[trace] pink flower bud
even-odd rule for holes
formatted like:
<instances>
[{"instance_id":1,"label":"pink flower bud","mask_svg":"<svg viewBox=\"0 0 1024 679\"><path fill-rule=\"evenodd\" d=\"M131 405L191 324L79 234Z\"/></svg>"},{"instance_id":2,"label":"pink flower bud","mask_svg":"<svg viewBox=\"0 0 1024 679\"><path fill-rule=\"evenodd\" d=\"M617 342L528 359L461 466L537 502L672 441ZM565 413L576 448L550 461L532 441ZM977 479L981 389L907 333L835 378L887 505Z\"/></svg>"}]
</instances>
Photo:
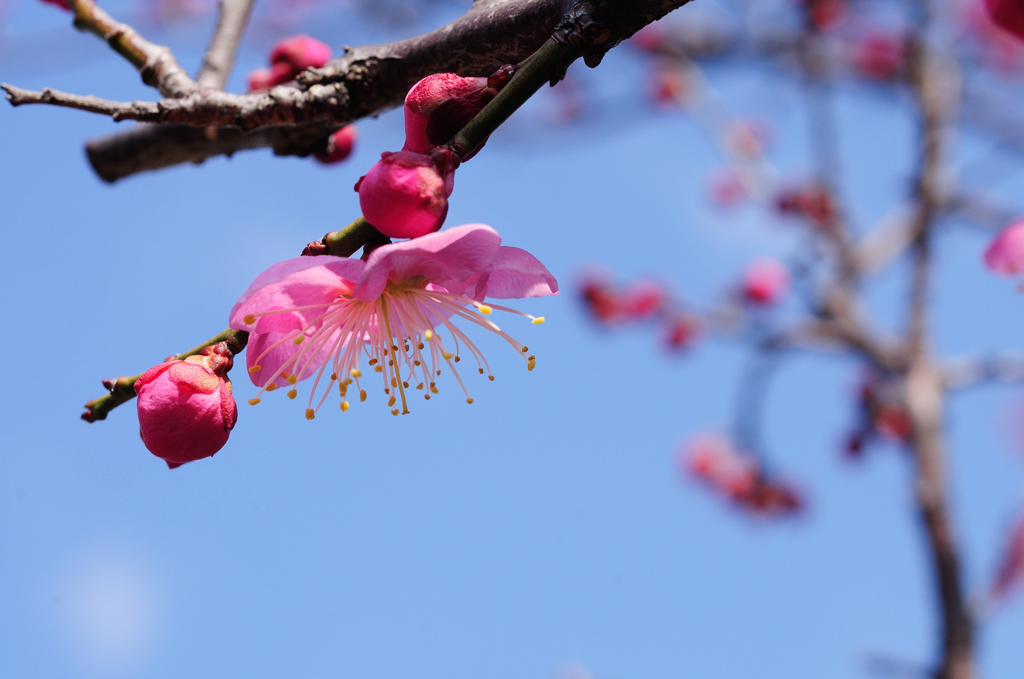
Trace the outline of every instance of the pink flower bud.
<instances>
[{"instance_id":1,"label":"pink flower bud","mask_svg":"<svg viewBox=\"0 0 1024 679\"><path fill-rule=\"evenodd\" d=\"M735 169L729 167L716 170L709 177L707 189L709 198L715 206L725 209L734 207L741 203L746 196L747 192L741 177Z\"/></svg>"},{"instance_id":2,"label":"pink flower bud","mask_svg":"<svg viewBox=\"0 0 1024 679\"><path fill-rule=\"evenodd\" d=\"M999 233L986 250L984 254L984 262L989 269L997 273L1010 276L1024 274L1024 218L1012 224Z\"/></svg>"},{"instance_id":3,"label":"pink flower bud","mask_svg":"<svg viewBox=\"0 0 1024 679\"><path fill-rule=\"evenodd\" d=\"M440 73L429 76L419 81L407 94L404 107L405 115L406 141L403 151L426 153L436 147L445 143L489 103L512 74L511 68L504 67L488 78L480 77L462 77L452 73Z\"/></svg>"},{"instance_id":4,"label":"pink flower bud","mask_svg":"<svg viewBox=\"0 0 1024 679\"><path fill-rule=\"evenodd\" d=\"M271 65L286 65L293 77L309 68L319 68L325 65L330 59L332 55L332 49L327 45L306 35L296 35L281 40L273 48L270 57Z\"/></svg>"},{"instance_id":5,"label":"pink flower bud","mask_svg":"<svg viewBox=\"0 0 1024 679\"><path fill-rule=\"evenodd\" d=\"M355 143L358 137L357 128L353 125L348 125L333 133L329 138L326 150L322 153L318 153L314 155L315 159L321 163L326 164L332 164L340 162L348 158L352 151Z\"/></svg>"},{"instance_id":6,"label":"pink flower bud","mask_svg":"<svg viewBox=\"0 0 1024 679\"><path fill-rule=\"evenodd\" d=\"M134 387L138 397L138 410L141 438L151 453L165 460L170 468L213 455L223 447L236 420L237 410L232 394L232 385L226 374L233 364L232 354L223 343L205 348L200 355L165 362L150 369L136 381Z\"/></svg>"},{"instance_id":7,"label":"pink flower bud","mask_svg":"<svg viewBox=\"0 0 1024 679\"><path fill-rule=\"evenodd\" d=\"M760 305L770 305L779 301L788 292L789 282L789 273L787 268L775 259L767 258L759 258L752 261L744 271L741 284L741 294L745 301Z\"/></svg>"},{"instance_id":8,"label":"pink flower bud","mask_svg":"<svg viewBox=\"0 0 1024 679\"><path fill-rule=\"evenodd\" d=\"M691 348L698 339L702 331L701 323L698 317L690 315L680 315L669 320L664 335L664 346L671 351L683 351Z\"/></svg>"},{"instance_id":9,"label":"pink flower bud","mask_svg":"<svg viewBox=\"0 0 1024 679\"><path fill-rule=\"evenodd\" d=\"M1024 41L1024 0L984 0L992 20L996 25Z\"/></svg>"},{"instance_id":10,"label":"pink flower bud","mask_svg":"<svg viewBox=\"0 0 1024 679\"><path fill-rule=\"evenodd\" d=\"M662 310L666 300L666 293L661 285L652 281L641 281L630 286L623 299L623 311L628 315L637 320L649 318Z\"/></svg>"},{"instance_id":11,"label":"pink flower bud","mask_svg":"<svg viewBox=\"0 0 1024 679\"><path fill-rule=\"evenodd\" d=\"M439 230L444 221L448 208L448 198L452 193L454 170L443 173L431 156L407 151L383 153L381 158L355 186L364 218L389 238L415 238Z\"/></svg>"},{"instance_id":12,"label":"pink flower bud","mask_svg":"<svg viewBox=\"0 0 1024 679\"><path fill-rule=\"evenodd\" d=\"M43 3L55 5L69 11L72 9L66 0L42 0Z\"/></svg>"},{"instance_id":13,"label":"pink flower bud","mask_svg":"<svg viewBox=\"0 0 1024 679\"><path fill-rule=\"evenodd\" d=\"M903 71L906 54L903 40L892 34L881 32L873 32L863 37L855 46L853 57L853 63L859 72L865 76L879 80L888 80L894 78Z\"/></svg>"}]
</instances>

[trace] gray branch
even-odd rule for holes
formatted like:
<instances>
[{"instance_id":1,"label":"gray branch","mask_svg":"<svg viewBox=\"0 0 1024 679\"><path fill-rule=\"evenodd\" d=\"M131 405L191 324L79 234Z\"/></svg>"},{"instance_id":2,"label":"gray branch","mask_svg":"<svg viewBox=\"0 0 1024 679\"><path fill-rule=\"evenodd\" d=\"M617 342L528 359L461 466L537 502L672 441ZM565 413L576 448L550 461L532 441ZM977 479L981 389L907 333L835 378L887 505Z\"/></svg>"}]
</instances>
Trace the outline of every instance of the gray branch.
<instances>
[{"instance_id":1,"label":"gray branch","mask_svg":"<svg viewBox=\"0 0 1024 679\"><path fill-rule=\"evenodd\" d=\"M218 18L215 30L196 81L200 88L224 89L233 66L238 47L249 19L254 0L220 0Z\"/></svg>"}]
</instances>

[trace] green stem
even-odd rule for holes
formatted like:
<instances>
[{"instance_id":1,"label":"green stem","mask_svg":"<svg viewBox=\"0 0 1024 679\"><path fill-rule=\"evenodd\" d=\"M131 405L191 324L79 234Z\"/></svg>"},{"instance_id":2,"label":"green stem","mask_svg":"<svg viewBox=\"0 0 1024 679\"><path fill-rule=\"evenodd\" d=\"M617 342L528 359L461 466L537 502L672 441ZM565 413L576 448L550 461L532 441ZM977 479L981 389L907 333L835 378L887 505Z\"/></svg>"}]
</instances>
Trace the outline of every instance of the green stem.
<instances>
[{"instance_id":1,"label":"green stem","mask_svg":"<svg viewBox=\"0 0 1024 679\"><path fill-rule=\"evenodd\" d=\"M325 254L342 257L349 257L371 240L381 235L364 217L360 216L349 225L342 229L327 234L322 241L326 248Z\"/></svg>"},{"instance_id":2,"label":"green stem","mask_svg":"<svg viewBox=\"0 0 1024 679\"><path fill-rule=\"evenodd\" d=\"M569 44L549 39L545 44L522 63L512 78L490 102L452 138L448 145L462 158L472 153L503 123L546 83L563 74L577 56L575 49Z\"/></svg>"},{"instance_id":3,"label":"green stem","mask_svg":"<svg viewBox=\"0 0 1024 679\"><path fill-rule=\"evenodd\" d=\"M86 404L82 419L88 422L103 420L111 410L135 397L134 383L145 373L141 373L133 376L123 376L110 380L104 380L103 384L109 389L109 393L91 401ZM207 347L224 341L232 353L237 354L241 352L247 344L249 333L241 330L234 330L229 328L203 343L185 352L171 356L166 361L179 360L198 354Z\"/></svg>"}]
</instances>

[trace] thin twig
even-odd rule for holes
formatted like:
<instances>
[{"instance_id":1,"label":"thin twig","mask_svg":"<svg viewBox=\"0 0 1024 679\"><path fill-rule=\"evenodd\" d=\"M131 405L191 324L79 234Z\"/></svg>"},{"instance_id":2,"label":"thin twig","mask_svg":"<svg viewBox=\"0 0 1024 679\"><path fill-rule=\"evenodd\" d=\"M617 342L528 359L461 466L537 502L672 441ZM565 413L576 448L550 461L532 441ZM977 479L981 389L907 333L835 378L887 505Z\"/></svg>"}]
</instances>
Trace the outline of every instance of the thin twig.
<instances>
[{"instance_id":1,"label":"thin twig","mask_svg":"<svg viewBox=\"0 0 1024 679\"><path fill-rule=\"evenodd\" d=\"M245 29L255 0L221 0L218 4L218 19L211 41L205 54L202 66L196 78L198 86L224 90L233 65L236 54Z\"/></svg>"}]
</instances>

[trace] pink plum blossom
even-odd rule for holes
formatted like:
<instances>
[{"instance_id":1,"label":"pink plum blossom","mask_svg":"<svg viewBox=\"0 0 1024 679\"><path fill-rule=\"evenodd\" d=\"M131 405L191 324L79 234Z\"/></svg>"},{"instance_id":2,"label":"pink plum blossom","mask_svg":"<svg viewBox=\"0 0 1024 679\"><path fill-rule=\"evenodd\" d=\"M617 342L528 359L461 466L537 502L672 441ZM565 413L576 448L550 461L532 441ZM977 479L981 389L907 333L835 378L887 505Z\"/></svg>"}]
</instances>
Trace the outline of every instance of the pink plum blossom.
<instances>
[{"instance_id":1,"label":"pink plum blossom","mask_svg":"<svg viewBox=\"0 0 1024 679\"><path fill-rule=\"evenodd\" d=\"M355 186L364 218L389 238L415 238L439 230L447 214L449 197L453 191L454 169L444 173L431 156L407 151L383 153L381 158Z\"/></svg>"},{"instance_id":2,"label":"pink plum blossom","mask_svg":"<svg viewBox=\"0 0 1024 679\"><path fill-rule=\"evenodd\" d=\"M1024 218L1006 228L996 236L985 251L984 256L984 262L989 269L997 273L1010 276L1024 274Z\"/></svg>"},{"instance_id":3,"label":"pink plum blossom","mask_svg":"<svg viewBox=\"0 0 1024 679\"><path fill-rule=\"evenodd\" d=\"M901 36L882 31L872 31L860 38L856 43L852 57L853 64L862 75L878 80L889 80L900 74L904 68L906 57L906 51L904 41Z\"/></svg>"},{"instance_id":4,"label":"pink plum blossom","mask_svg":"<svg viewBox=\"0 0 1024 679\"><path fill-rule=\"evenodd\" d=\"M330 137L326 150L322 153L315 154L315 159L319 162L325 164L334 164L342 161L348 158L353 149L358 136L357 130L354 125L348 125L333 133Z\"/></svg>"},{"instance_id":5,"label":"pink plum blossom","mask_svg":"<svg viewBox=\"0 0 1024 679\"><path fill-rule=\"evenodd\" d=\"M789 273L787 268L777 260L770 258L757 258L750 262L742 274L741 293L744 300L753 304L762 305L770 305L779 301L788 292L789 282Z\"/></svg>"},{"instance_id":6,"label":"pink plum blossom","mask_svg":"<svg viewBox=\"0 0 1024 679\"><path fill-rule=\"evenodd\" d=\"M501 246L501 238L490 226L471 224L374 249L366 260L321 255L300 257L275 264L257 277L235 305L230 316L230 327L250 331L246 362L252 382L263 389L249 404L258 404L263 393L290 386L289 398L298 395L293 385L315 375L306 410L306 419L312 419L334 387L340 392L342 412L349 409L348 388L354 384L362 402L368 397L362 379L365 370L379 374L392 414L408 413L408 397L418 389L427 401L438 392L435 380L446 364L472 404L456 366L465 354L477 363L478 372L493 377L481 351L452 320L466 321L503 337L533 370L536 357L489 319L494 309L524 316L539 325L544 319L485 302L485 297L501 299L535 297L557 294L557 281L539 261L523 249ZM329 383L316 406L312 403L322 380Z\"/></svg>"},{"instance_id":7,"label":"pink plum blossom","mask_svg":"<svg viewBox=\"0 0 1024 679\"><path fill-rule=\"evenodd\" d=\"M181 360L167 361L150 369L136 380L134 387L138 397L138 411L141 438L150 452L166 461L170 468L214 455L224 446L236 421L237 411L227 373L233 363L232 354L221 344L206 347L201 354Z\"/></svg>"}]
</instances>

